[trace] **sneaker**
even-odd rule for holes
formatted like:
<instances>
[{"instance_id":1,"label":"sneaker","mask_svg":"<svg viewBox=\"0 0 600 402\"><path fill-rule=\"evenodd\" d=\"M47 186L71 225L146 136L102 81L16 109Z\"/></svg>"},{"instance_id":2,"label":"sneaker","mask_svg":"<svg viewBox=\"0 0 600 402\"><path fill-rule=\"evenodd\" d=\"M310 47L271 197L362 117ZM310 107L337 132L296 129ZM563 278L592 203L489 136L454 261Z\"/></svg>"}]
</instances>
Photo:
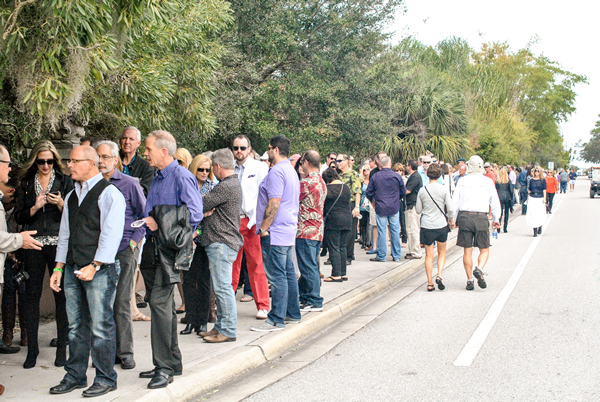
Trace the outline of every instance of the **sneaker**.
<instances>
[{"instance_id":1,"label":"sneaker","mask_svg":"<svg viewBox=\"0 0 600 402\"><path fill-rule=\"evenodd\" d=\"M284 324L300 324L301 322L301 320L291 319L293 318L286 317L284 321Z\"/></svg>"},{"instance_id":2,"label":"sneaker","mask_svg":"<svg viewBox=\"0 0 600 402\"><path fill-rule=\"evenodd\" d=\"M301 311L308 312L321 312L323 311L323 307L317 307L313 305L309 304L301 304L300 309Z\"/></svg>"},{"instance_id":3,"label":"sneaker","mask_svg":"<svg viewBox=\"0 0 600 402\"><path fill-rule=\"evenodd\" d=\"M263 332L271 332L275 331L284 330L285 328L272 325L266 322L263 323L259 325L253 326L251 328L252 331Z\"/></svg>"},{"instance_id":4,"label":"sneaker","mask_svg":"<svg viewBox=\"0 0 600 402\"><path fill-rule=\"evenodd\" d=\"M483 278L484 274L479 268L476 268L473 272L473 277L474 275L476 279L477 277L478 286L483 289L485 289L487 286L485 279Z\"/></svg>"},{"instance_id":5,"label":"sneaker","mask_svg":"<svg viewBox=\"0 0 600 402\"><path fill-rule=\"evenodd\" d=\"M474 284L473 280L468 280L467 283L466 290L469 290L470 291L474 290Z\"/></svg>"},{"instance_id":6,"label":"sneaker","mask_svg":"<svg viewBox=\"0 0 600 402\"><path fill-rule=\"evenodd\" d=\"M367 256L368 255L376 254L377 252L377 250L376 249L372 249L372 250L366 252Z\"/></svg>"},{"instance_id":7,"label":"sneaker","mask_svg":"<svg viewBox=\"0 0 600 402\"><path fill-rule=\"evenodd\" d=\"M256 315L256 319L262 320L266 320L267 319L268 311L263 309L260 310L259 309Z\"/></svg>"}]
</instances>

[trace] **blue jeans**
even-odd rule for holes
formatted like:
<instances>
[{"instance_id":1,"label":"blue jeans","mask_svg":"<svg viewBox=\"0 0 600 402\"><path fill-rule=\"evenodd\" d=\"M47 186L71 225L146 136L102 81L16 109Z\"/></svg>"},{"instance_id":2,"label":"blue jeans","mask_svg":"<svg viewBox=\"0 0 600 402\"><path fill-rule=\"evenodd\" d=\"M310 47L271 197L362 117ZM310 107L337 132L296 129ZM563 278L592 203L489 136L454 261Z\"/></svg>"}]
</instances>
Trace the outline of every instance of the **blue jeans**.
<instances>
[{"instance_id":1,"label":"blue jeans","mask_svg":"<svg viewBox=\"0 0 600 402\"><path fill-rule=\"evenodd\" d=\"M301 276L298 281L299 295L299 299L301 303L309 304L318 307L322 307L323 303L323 299L320 295L320 281L318 261L321 245L321 241L296 238L296 255Z\"/></svg>"},{"instance_id":2,"label":"blue jeans","mask_svg":"<svg viewBox=\"0 0 600 402\"><path fill-rule=\"evenodd\" d=\"M234 291L231 285L232 281L232 268L237 256L238 252L225 244L216 242L205 247L209 262L210 276L213 290L216 298L217 312L217 319L214 327L218 332L227 337L236 338L237 318L237 311Z\"/></svg>"},{"instance_id":3,"label":"blue jeans","mask_svg":"<svg viewBox=\"0 0 600 402\"><path fill-rule=\"evenodd\" d=\"M376 215L377 228L379 235L377 241L377 259L384 261L387 253L386 228L386 224L389 224L391 235L391 250L392 258L396 260L401 259L401 248L399 228L399 213L389 216L384 216Z\"/></svg>"},{"instance_id":4,"label":"blue jeans","mask_svg":"<svg viewBox=\"0 0 600 402\"><path fill-rule=\"evenodd\" d=\"M270 235L262 236L260 238L261 247L261 251L263 259L263 265L264 269L267 279L268 283L273 283L272 277L271 277L270 273L268 257L270 252Z\"/></svg>"},{"instance_id":5,"label":"blue jeans","mask_svg":"<svg viewBox=\"0 0 600 402\"><path fill-rule=\"evenodd\" d=\"M267 323L278 327L285 328L284 321L286 317L299 321L301 317L299 302L298 282L293 264L292 250L292 246L279 246L271 245L268 255L268 259L269 275L272 279L271 302L271 310L268 314Z\"/></svg>"},{"instance_id":6,"label":"blue jeans","mask_svg":"<svg viewBox=\"0 0 600 402\"><path fill-rule=\"evenodd\" d=\"M120 271L120 265L118 260L112 264L104 264L91 281L82 281L75 276L74 271L80 269L77 265L64 267L64 288L66 299L66 306L70 330L69 335L69 357L65 366L66 374L64 379L79 384L87 383L86 373L91 349L92 361L96 368L96 376L93 383L116 386L117 380L117 374L114 369L116 350L116 328L114 318L113 308Z\"/></svg>"},{"instance_id":7,"label":"blue jeans","mask_svg":"<svg viewBox=\"0 0 600 402\"><path fill-rule=\"evenodd\" d=\"M562 182L561 180L560 185L560 192L562 193L566 193L567 189L567 186L568 182Z\"/></svg>"}]
</instances>

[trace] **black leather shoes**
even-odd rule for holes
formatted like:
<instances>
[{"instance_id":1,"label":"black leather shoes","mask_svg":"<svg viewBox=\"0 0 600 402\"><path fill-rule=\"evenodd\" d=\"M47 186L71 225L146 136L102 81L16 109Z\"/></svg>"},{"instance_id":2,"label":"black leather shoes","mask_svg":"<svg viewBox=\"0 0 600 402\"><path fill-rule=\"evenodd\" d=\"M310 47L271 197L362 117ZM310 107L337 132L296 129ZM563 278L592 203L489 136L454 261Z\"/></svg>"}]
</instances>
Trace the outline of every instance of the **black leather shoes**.
<instances>
[{"instance_id":1,"label":"black leather shoes","mask_svg":"<svg viewBox=\"0 0 600 402\"><path fill-rule=\"evenodd\" d=\"M184 330L180 331L180 334L183 335L188 335L192 333L192 332L196 332L198 333L200 332L199 327L197 327L191 324L187 324Z\"/></svg>"},{"instance_id":2,"label":"black leather shoes","mask_svg":"<svg viewBox=\"0 0 600 402\"><path fill-rule=\"evenodd\" d=\"M140 378L150 379L155 377L156 371L156 369L153 369L153 370L142 372L139 375ZM183 372L179 371L175 371L174 374L174 376L181 376Z\"/></svg>"},{"instance_id":3,"label":"black leather shoes","mask_svg":"<svg viewBox=\"0 0 600 402\"><path fill-rule=\"evenodd\" d=\"M120 364L122 369L127 370L135 368L136 364L134 359L133 356L126 356L120 359L121 360Z\"/></svg>"},{"instance_id":4,"label":"black leather shoes","mask_svg":"<svg viewBox=\"0 0 600 402\"><path fill-rule=\"evenodd\" d=\"M0 342L0 354L13 354L18 352L22 349L19 347L9 346L2 342Z\"/></svg>"},{"instance_id":5,"label":"black leather shoes","mask_svg":"<svg viewBox=\"0 0 600 402\"><path fill-rule=\"evenodd\" d=\"M108 393L117 389L117 386L111 386L106 384L92 383L94 384L81 394L85 397L94 397L104 395Z\"/></svg>"},{"instance_id":6,"label":"black leather shoes","mask_svg":"<svg viewBox=\"0 0 600 402\"><path fill-rule=\"evenodd\" d=\"M62 394L70 392L76 389L79 389L87 387L87 383L78 384L76 383L65 380L62 380L59 385L58 385L49 389L50 394Z\"/></svg>"},{"instance_id":7,"label":"black leather shoes","mask_svg":"<svg viewBox=\"0 0 600 402\"><path fill-rule=\"evenodd\" d=\"M173 376L170 375L160 371L157 371L152 379L148 385L149 390L150 389L155 389L167 387L168 385L169 384L173 382Z\"/></svg>"}]
</instances>

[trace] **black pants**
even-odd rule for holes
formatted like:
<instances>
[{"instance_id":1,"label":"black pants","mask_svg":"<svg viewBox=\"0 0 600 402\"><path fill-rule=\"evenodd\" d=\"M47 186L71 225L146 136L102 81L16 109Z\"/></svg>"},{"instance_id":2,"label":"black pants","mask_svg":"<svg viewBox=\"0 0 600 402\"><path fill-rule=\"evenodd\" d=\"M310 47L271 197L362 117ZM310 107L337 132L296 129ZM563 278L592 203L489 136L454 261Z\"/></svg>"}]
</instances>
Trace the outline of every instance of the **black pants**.
<instances>
[{"instance_id":1,"label":"black pants","mask_svg":"<svg viewBox=\"0 0 600 402\"><path fill-rule=\"evenodd\" d=\"M153 363L156 370L172 375L176 372L181 372L183 368L181 353L178 346L177 327L177 317L175 309L174 292L176 283L164 283L163 273L155 267L155 249L154 238L149 238L145 245L140 270L143 276L146 289L145 300L148 301L151 312L151 343Z\"/></svg>"},{"instance_id":2,"label":"black pants","mask_svg":"<svg viewBox=\"0 0 600 402\"><path fill-rule=\"evenodd\" d=\"M25 309L26 325L28 337L28 348L33 351L39 350L38 341L38 333L40 317L40 301L45 281L45 274L46 268L52 276L55 263L55 259L57 246L52 246L46 245L40 250L23 250L22 255L24 268L30 276L30 279L25 282ZM66 347L68 339L69 326L66 309L66 301L64 289L64 274L61 279L61 292L52 292L55 300L56 319L58 340L58 347Z\"/></svg>"},{"instance_id":3,"label":"black pants","mask_svg":"<svg viewBox=\"0 0 600 402\"><path fill-rule=\"evenodd\" d=\"M403 197L400 201L399 217L401 233L401 242L403 243L407 243L408 235L406 227L405 208L405 200Z\"/></svg>"},{"instance_id":4,"label":"black pants","mask_svg":"<svg viewBox=\"0 0 600 402\"><path fill-rule=\"evenodd\" d=\"M18 272L18 267L8 257L5 264L4 277L4 285L0 286L0 290L3 286L2 300L1 304L3 335L8 334L10 339L6 339L12 341L12 334L14 330L18 308L21 331L22 334L26 333L25 302L25 282L18 286L14 281L14 277ZM17 301L18 294L18 303Z\"/></svg>"},{"instance_id":5,"label":"black pants","mask_svg":"<svg viewBox=\"0 0 600 402\"><path fill-rule=\"evenodd\" d=\"M360 243L365 247L370 246L369 238L368 234L369 220L369 211L361 211L362 218L359 221L359 233Z\"/></svg>"},{"instance_id":6,"label":"black pants","mask_svg":"<svg viewBox=\"0 0 600 402\"><path fill-rule=\"evenodd\" d=\"M553 199L555 195L555 193L547 193L547 212L551 212L552 211L553 203Z\"/></svg>"},{"instance_id":7,"label":"black pants","mask_svg":"<svg viewBox=\"0 0 600 402\"><path fill-rule=\"evenodd\" d=\"M207 324L208 320L210 295L210 274L208 258L204 247L197 245L189 271L183 271L184 280L183 287L186 303L186 313L188 323L196 327Z\"/></svg>"},{"instance_id":8,"label":"black pants","mask_svg":"<svg viewBox=\"0 0 600 402\"><path fill-rule=\"evenodd\" d=\"M358 224L358 218L352 218L352 227L349 234L346 239L346 251L347 261L351 261L355 259L354 252L354 244L356 237L357 230Z\"/></svg>"},{"instance_id":9,"label":"black pants","mask_svg":"<svg viewBox=\"0 0 600 402\"><path fill-rule=\"evenodd\" d=\"M337 277L346 275L346 251L347 237L351 235L351 230L329 230L325 229L325 237L327 241L327 247L329 251L330 261L331 259L332 272L331 276Z\"/></svg>"},{"instance_id":10,"label":"black pants","mask_svg":"<svg viewBox=\"0 0 600 402\"><path fill-rule=\"evenodd\" d=\"M512 207L512 200L504 200L506 201L501 201L501 206L502 214L500 218L501 223L503 218L504 220L504 229L506 229L508 224L510 211Z\"/></svg>"}]
</instances>

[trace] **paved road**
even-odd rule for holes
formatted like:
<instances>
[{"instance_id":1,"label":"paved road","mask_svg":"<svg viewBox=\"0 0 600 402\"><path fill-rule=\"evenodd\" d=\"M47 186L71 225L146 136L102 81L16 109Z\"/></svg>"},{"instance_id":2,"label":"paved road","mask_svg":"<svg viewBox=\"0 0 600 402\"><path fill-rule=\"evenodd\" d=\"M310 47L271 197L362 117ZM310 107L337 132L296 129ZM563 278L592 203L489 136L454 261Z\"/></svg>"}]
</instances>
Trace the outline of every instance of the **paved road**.
<instances>
[{"instance_id":1,"label":"paved road","mask_svg":"<svg viewBox=\"0 0 600 402\"><path fill-rule=\"evenodd\" d=\"M493 243L490 260L486 268L488 289L469 292L464 289L466 280L460 259L450 265L444 275L446 290L427 293L424 273L416 290L314 362L250 396L246 401L339 401L422 400L450 401L487 400L548 401L553 400L600 401L600 334L600 199L589 199L588 181L579 179L574 192L556 196L554 212L541 237L535 240L523 217L516 218L509 226L509 231ZM287 365L294 372L294 355L263 369L265 379L270 368ZM471 363L458 358L469 352L475 357ZM472 338L481 340L481 349L470 347ZM372 312L360 311L356 313L356 320ZM261 380L259 372L246 381ZM407 292L402 286L391 292ZM222 397L227 394L228 386L223 386ZM237 384L228 385L235 387L247 380L241 378Z\"/></svg>"}]
</instances>

